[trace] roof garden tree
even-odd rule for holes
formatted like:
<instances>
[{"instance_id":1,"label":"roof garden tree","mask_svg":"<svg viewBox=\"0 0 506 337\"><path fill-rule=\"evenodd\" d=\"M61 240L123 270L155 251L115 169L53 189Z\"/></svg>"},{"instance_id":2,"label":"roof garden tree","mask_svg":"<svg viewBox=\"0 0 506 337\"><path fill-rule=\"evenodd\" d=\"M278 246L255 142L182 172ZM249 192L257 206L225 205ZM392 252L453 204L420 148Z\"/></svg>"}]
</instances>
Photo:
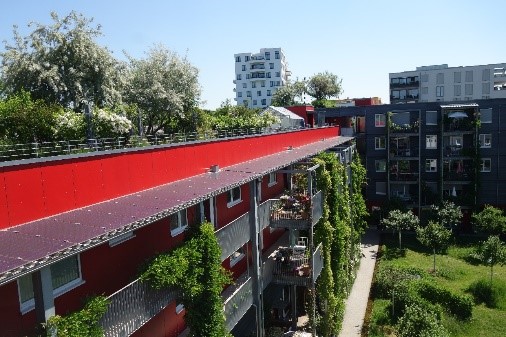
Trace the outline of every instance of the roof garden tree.
<instances>
[{"instance_id":1,"label":"roof garden tree","mask_svg":"<svg viewBox=\"0 0 506 337\"><path fill-rule=\"evenodd\" d=\"M303 81L297 81L293 83L289 83L286 85L281 87L276 90L273 96L272 103L270 103L274 106L288 106L300 104L303 100L303 96L306 91L306 83Z\"/></svg>"},{"instance_id":2,"label":"roof garden tree","mask_svg":"<svg viewBox=\"0 0 506 337\"><path fill-rule=\"evenodd\" d=\"M399 210L393 210L389 212L388 217L382 220L382 224L388 229L392 229L398 232L399 242L399 249L402 249L402 231L416 228L419 223L419 218L410 211L403 212Z\"/></svg>"},{"instance_id":3,"label":"roof garden tree","mask_svg":"<svg viewBox=\"0 0 506 337\"><path fill-rule=\"evenodd\" d=\"M199 70L191 64L186 57L181 57L160 44L151 48L144 59L138 59L128 56L129 60L128 74L124 94L125 101L136 105L142 117L142 123L147 134L154 134L159 131L172 132L195 127L192 123L200 100L201 90L198 80Z\"/></svg>"},{"instance_id":4,"label":"roof garden tree","mask_svg":"<svg viewBox=\"0 0 506 337\"><path fill-rule=\"evenodd\" d=\"M506 234L506 218L502 210L489 205L485 205L484 209L478 213L474 213L472 216L473 223L480 229L486 232L496 235L502 235Z\"/></svg>"},{"instance_id":5,"label":"roof garden tree","mask_svg":"<svg viewBox=\"0 0 506 337\"><path fill-rule=\"evenodd\" d=\"M55 12L51 12L52 24L46 25L31 22L28 26L33 29L29 35L22 37L15 25L13 32L14 36L12 44L5 42L5 51L1 52L2 64L1 80L4 86L3 91L5 95L11 95L21 90L29 92L35 100L41 99L50 104L55 103L80 111L85 103L91 102L100 107L116 104L121 101L121 97L119 88L122 82L121 69L120 63L114 58L109 50L97 44L94 40L101 35L100 25L92 26L93 19L87 18L73 11L61 19Z\"/></svg>"},{"instance_id":6,"label":"roof garden tree","mask_svg":"<svg viewBox=\"0 0 506 337\"><path fill-rule=\"evenodd\" d=\"M436 272L436 253L437 251L445 249L449 243L452 234L450 230L447 229L439 223L430 221L426 227L417 227L416 229L417 239L425 246L432 249L433 255L433 271Z\"/></svg>"},{"instance_id":7,"label":"roof garden tree","mask_svg":"<svg viewBox=\"0 0 506 337\"><path fill-rule=\"evenodd\" d=\"M332 97L338 97L342 91L342 80L338 78L338 76L327 71L316 74L309 79L307 83L307 93L316 100L312 104L316 106L324 105L324 100L328 99Z\"/></svg>"},{"instance_id":8,"label":"roof garden tree","mask_svg":"<svg viewBox=\"0 0 506 337\"><path fill-rule=\"evenodd\" d=\"M498 264L502 265L506 264L506 247L503 243L498 236L491 236L479 246L473 255L481 263L490 266L490 288L492 287L493 269L494 265Z\"/></svg>"}]
</instances>

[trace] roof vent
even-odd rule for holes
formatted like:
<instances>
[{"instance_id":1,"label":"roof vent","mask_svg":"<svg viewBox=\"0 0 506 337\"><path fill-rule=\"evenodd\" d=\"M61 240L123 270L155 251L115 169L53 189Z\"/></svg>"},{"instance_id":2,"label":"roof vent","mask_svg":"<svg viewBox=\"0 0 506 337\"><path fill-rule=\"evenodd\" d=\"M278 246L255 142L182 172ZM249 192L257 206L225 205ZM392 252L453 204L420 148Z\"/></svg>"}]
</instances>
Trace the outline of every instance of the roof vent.
<instances>
[{"instance_id":1,"label":"roof vent","mask_svg":"<svg viewBox=\"0 0 506 337\"><path fill-rule=\"evenodd\" d=\"M293 146L288 146L287 149L289 151L293 150Z\"/></svg>"},{"instance_id":2,"label":"roof vent","mask_svg":"<svg viewBox=\"0 0 506 337\"><path fill-rule=\"evenodd\" d=\"M215 173L219 172L220 168L219 169L219 165L212 165L210 168L210 172Z\"/></svg>"}]
</instances>

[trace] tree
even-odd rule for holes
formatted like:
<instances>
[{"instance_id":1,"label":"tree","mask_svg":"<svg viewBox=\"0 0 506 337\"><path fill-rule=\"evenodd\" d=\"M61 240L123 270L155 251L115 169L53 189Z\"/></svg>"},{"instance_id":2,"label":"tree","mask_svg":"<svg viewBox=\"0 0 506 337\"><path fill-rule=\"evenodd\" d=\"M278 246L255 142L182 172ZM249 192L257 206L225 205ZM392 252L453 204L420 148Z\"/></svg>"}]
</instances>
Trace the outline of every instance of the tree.
<instances>
[{"instance_id":1,"label":"tree","mask_svg":"<svg viewBox=\"0 0 506 337\"><path fill-rule=\"evenodd\" d=\"M490 270L490 287L492 287L493 267L497 264L503 265L506 264L506 247L503 243L498 236L491 236L479 246L473 255L476 259L480 261L483 265L489 265L491 269Z\"/></svg>"},{"instance_id":2,"label":"tree","mask_svg":"<svg viewBox=\"0 0 506 337\"><path fill-rule=\"evenodd\" d=\"M59 18L55 12L50 13L53 20L53 25L30 24L35 26L34 30L26 37L21 36L14 26L14 45L5 44L5 52L1 52L3 71L1 75L5 94L11 95L21 90L27 90L35 100L41 99L50 104L55 103L80 111L86 102L92 102L97 106L113 105L121 101L121 97L119 88L122 82L120 66L107 49L98 45L93 39L101 35L100 26L91 27L92 19L88 19L73 11L64 18Z\"/></svg>"},{"instance_id":3,"label":"tree","mask_svg":"<svg viewBox=\"0 0 506 337\"><path fill-rule=\"evenodd\" d=\"M438 222L443 226L447 228L451 228L453 230L454 227L459 224L462 217L460 206L455 205L452 201L443 201L442 205L438 206L434 205L433 204L431 208L434 213L434 215Z\"/></svg>"},{"instance_id":4,"label":"tree","mask_svg":"<svg viewBox=\"0 0 506 337\"><path fill-rule=\"evenodd\" d=\"M420 305L413 304L408 306L407 306L404 314L400 319L398 325L398 337L410 337L414 336L421 337L448 337L449 335L440 321L433 312L428 311Z\"/></svg>"},{"instance_id":5,"label":"tree","mask_svg":"<svg viewBox=\"0 0 506 337\"><path fill-rule=\"evenodd\" d=\"M319 73L310 78L307 84L307 93L316 100L319 101L332 97L338 97L342 90L342 85L341 87L342 80L339 79L338 76L331 73L327 71L323 73Z\"/></svg>"},{"instance_id":6,"label":"tree","mask_svg":"<svg viewBox=\"0 0 506 337\"><path fill-rule=\"evenodd\" d=\"M274 106L288 106L295 105L299 104L303 102L303 96L306 91L306 83L303 81L297 81L293 83L289 83L282 87L278 88L275 92L273 96L272 103L270 103Z\"/></svg>"},{"instance_id":7,"label":"tree","mask_svg":"<svg viewBox=\"0 0 506 337\"><path fill-rule=\"evenodd\" d=\"M481 212L473 214L472 217L473 223L479 228L484 231L488 232L495 235L500 235L506 233L506 218L502 210L489 205L485 205L485 208Z\"/></svg>"},{"instance_id":8,"label":"tree","mask_svg":"<svg viewBox=\"0 0 506 337\"><path fill-rule=\"evenodd\" d=\"M179 131L183 129L195 129L193 122L194 113L199 103L201 91L198 79L198 69L191 64L185 57L180 57L163 46L159 45L150 49L145 59L135 59L129 56L129 66L124 95L125 101L131 104L135 104L141 113L143 125L147 134L154 134L161 130L166 132Z\"/></svg>"},{"instance_id":9,"label":"tree","mask_svg":"<svg viewBox=\"0 0 506 337\"><path fill-rule=\"evenodd\" d=\"M452 235L451 231L447 229L439 223L434 222L430 221L426 227L417 227L416 229L417 239L425 246L433 250L433 267L434 273L436 270L436 251L446 248Z\"/></svg>"},{"instance_id":10,"label":"tree","mask_svg":"<svg viewBox=\"0 0 506 337\"><path fill-rule=\"evenodd\" d=\"M393 210L389 212L389 216L381 221L384 226L389 229L392 229L398 232L399 240L399 249L402 249L401 240L402 239L401 234L403 230L407 230L409 229L416 228L419 223L419 218L410 211L402 212L399 210Z\"/></svg>"}]
</instances>

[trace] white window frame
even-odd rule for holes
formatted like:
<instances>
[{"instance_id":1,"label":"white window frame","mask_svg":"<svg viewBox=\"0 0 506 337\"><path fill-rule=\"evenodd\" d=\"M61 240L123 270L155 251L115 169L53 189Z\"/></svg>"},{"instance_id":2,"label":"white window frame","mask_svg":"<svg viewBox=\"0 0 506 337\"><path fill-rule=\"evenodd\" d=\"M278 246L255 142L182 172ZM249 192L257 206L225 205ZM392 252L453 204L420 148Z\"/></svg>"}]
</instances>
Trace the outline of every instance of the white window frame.
<instances>
[{"instance_id":1,"label":"white window frame","mask_svg":"<svg viewBox=\"0 0 506 337\"><path fill-rule=\"evenodd\" d=\"M385 159L381 159L379 160L375 160L375 171L378 172L386 172L386 161ZM383 169L381 169L380 163L382 162L383 164Z\"/></svg>"},{"instance_id":2,"label":"white window frame","mask_svg":"<svg viewBox=\"0 0 506 337\"><path fill-rule=\"evenodd\" d=\"M437 172L437 159L426 159L425 168L425 172L429 172L432 173Z\"/></svg>"},{"instance_id":3,"label":"white window frame","mask_svg":"<svg viewBox=\"0 0 506 337\"><path fill-rule=\"evenodd\" d=\"M230 268L232 268L234 266L245 257L245 251L244 247L242 247L240 248L230 255L229 260L230 264Z\"/></svg>"},{"instance_id":4,"label":"white window frame","mask_svg":"<svg viewBox=\"0 0 506 337\"><path fill-rule=\"evenodd\" d=\"M184 304L180 303L176 303L176 307L175 310L176 314L180 314L184 309Z\"/></svg>"},{"instance_id":5,"label":"white window frame","mask_svg":"<svg viewBox=\"0 0 506 337\"><path fill-rule=\"evenodd\" d=\"M437 149L437 135L426 135L426 149Z\"/></svg>"},{"instance_id":6,"label":"white window frame","mask_svg":"<svg viewBox=\"0 0 506 337\"><path fill-rule=\"evenodd\" d=\"M271 187L277 184L277 174L276 172L272 172L270 173L269 174L268 187Z\"/></svg>"},{"instance_id":7,"label":"white window frame","mask_svg":"<svg viewBox=\"0 0 506 337\"><path fill-rule=\"evenodd\" d=\"M114 247L135 237L133 231L129 231L131 232L124 233L108 241L110 247Z\"/></svg>"},{"instance_id":8,"label":"white window frame","mask_svg":"<svg viewBox=\"0 0 506 337\"><path fill-rule=\"evenodd\" d=\"M480 168L480 172L491 172L491 159L489 158L483 158L481 159ZM488 165L485 165L485 163L488 163Z\"/></svg>"},{"instance_id":9,"label":"white window frame","mask_svg":"<svg viewBox=\"0 0 506 337\"><path fill-rule=\"evenodd\" d=\"M491 148L491 141L492 135L490 134L479 134L479 140L480 148ZM488 138L488 143L487 141Z\"/></svg>"},{"instance_id":10,"label":"white window frame","mask_svg":"<svg viewBox=\"0 0 506 337\"><path fill-rule=\"evenodd\" d=\"M385 150L386 148L386 138L383 136L378 136L380 137L375 137L375 150ZM384 146L381 146L382 145Z\"/></svg>"},{"instance_id":11,"label":"white window frame","mask_svg":"<svg viewBox=\"0 0 506 337\"><path fill-rule=\"evenodd\" d=\"M82 274L80 258L80 253L66 258L67 259L75 257L77 258L78 277L63 285L57 288L53 288L53 293L54 299L72 290L85 283L85 282L82 278ZM35 308L35 302L33 296L31 299L21 302L21 290L19 282L19 278L17 281L18 293L18 298L20 306L20 311L22 315L29 312ZM32 283L32 274L28 274L21 277L29 277ZM66 260L64 259L54 263L56 264L60 262ZM33 282L32 284L32 290L33 288Z\"/></svg>"},{"instance_id":12,"label":"white window frame","mask_svg":"<svg viewBox=\"0 0 506 337\"><path fill-rule=\"evenodd\" d=\"M172 216L176 215L177 219L177 227L173 229L171 225L173 224L169 222L170 229L170 233L172 237L176 236L180 234L185 231L188 226L187 208L171 215ZM169 216L169 221L173 221L172 220Z\"/></svg>"},{"instance_id":13,"label":"white window frame","mask_svg":"<svg viewBox=\"0 0 506 337\"><path fill-rule=\"evenodd\" d=\"M241 192L241 188L242 187L238 186L232 189L227 192L227 207L230 208L242 202ZM237 191L238 189L239 193L238 198L234 198L234 191Z\"/></svg>"},{"instance_id":14,"label":"white window frame","mask_svg":"<svg viewBox=\"0 0 506 337\"><path fill-rule=\"evenodd\" d=\"M444 86L436 86L436 97L444 97Z\"/></svg>"},{"instance_id":15,"label":"white window frame","mask_svg":"<svg viewBox=\"0 0 506 337\"><path fill-rule=\"evenodd\" d=\"M384 114L375 114L375 127L385 127L386 125L386 115Z\"/></svg>"}]
</instances>

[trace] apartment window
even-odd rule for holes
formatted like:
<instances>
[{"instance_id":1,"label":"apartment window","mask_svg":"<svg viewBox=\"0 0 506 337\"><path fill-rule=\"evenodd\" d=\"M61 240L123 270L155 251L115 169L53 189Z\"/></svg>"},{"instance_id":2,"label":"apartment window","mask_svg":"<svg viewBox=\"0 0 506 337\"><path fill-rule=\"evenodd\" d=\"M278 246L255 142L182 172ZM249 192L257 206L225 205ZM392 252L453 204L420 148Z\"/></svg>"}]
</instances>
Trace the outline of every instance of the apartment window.
<instances>
[{"instance_id":1,"label":"apartment window","mask_svg":"<svg viewBox=\"0 0 506 337\"><path fill-rule=\"evenodd\" d=\"M81 272L79 255L72 256L50 265L50 269L52 281L53 295L56 297L80 285L83 281ZM18 290L20 305L20 309L23 314L33 309L35 305L34 300L33 284L32 279L32 274L22 276L18 280Z\"/></svg>"},{"instance_id":2,"label":"apartment window","mask_svg":"<svg viewBox=\"0 0 506 337\"><path fill-rule=\"evenodd\" d=\"M261 102L261 104L265 106L266 104L266 99L262 99Z\"/></svg>"},{"instance_id":3,"label":"apartment window","mask_svg":"<svg viewBox=\"0 0 506 337\"><path fill-rule=\"evenodd\" d=\"M465 81L468 82L473 82L473 71L466 71L465 74Z\"/></svg>"},{"instance_id":4,"label":"apartment window","mask_svg":"<svg viewBox=\"0 0 506 337\"><path fill-rule=\"evenodd\" d=\"M271 96L271 90L267 90L267 96Z\"/></svg>"},{"instance_id":5,"label":"apartment window","mask_svg":"<svg viewBox=\"0 0 506 337\"><path fill-rule=\"evenodd\" d=\"M273 172L269 174L268 185L268 187L270 187L276 184L277 184L277 176L276 172Z\"/></svg>"},{"instance_id":6,"label":"apartment window","mask_svg":"<svg viewBox=\"0 0 506 337\"><path fill-rule=\"evenodd\" d=\"M240 187L236 187L228 191L227 196L227 207L231 207L241 202L241 191Z\"/></svg>"},{"instance_id":7,"label":"apartment window","mask_svg":"<svg viewBox=\"0 0 506 337\"><path fill-rule=\"evenodd\" d=\"M269 63L269 65L270 69L274 69L274 63Z\"/></svg>"},{"instance_id":8,"label":"apartment window","mask_svg":"<svg viewBox=\"0 0 506 337\"><path fill-rule=\"evenodd\" d=\"M246 62L250 60L250 56L245 56L245 60Z\"/></svg>"},{"instance_id":9,"label":"apartment window","mask_svg":"<svg viewBox=\"0 0 506 337\"><path fill-rule=\"evenodd\" d=\"M465 95L472 96L473 94L473 84L465 84Z\"/></svg>"},{"instance_id":10,"label":"apartment window","mask_svg":"<svg viewBox=\"0 0 506 337\"><path fill-rule=\"evenodd\" d=\"M181 233L187 228L188 222L187 217L187 213L186 209L173 214L169 217L171 236L175 236L180 234Z\"/></svg>"},{"instance_id":11,"label":"apartment window","mask_svg":"<svg viewBox=\"0 0 506 337\"><path fill-rule=\"evenodd\" d=\"M454 83L461 83L461 72L454 72Z\"/></svg>"},{"instance_id":12,"label":"apartment window","mask_svg":"<svg viewBox=\"0 0 506 337\"><path fill-rule=\"evenodd\" d=\"M261 91L259 91L261 90L257 91L257 96L261 96Z\"/></svg>"},{"instance_id":13,"label":"apartment window","mask_svg":"<svg viewBox=\"0 0 506 337\"><path fill-rule=\"evenodd\" d=\"M246 71L246 65L242 65L242 71Z\"/></svg>"},{"instance_id":14,"label":"apartment window","mask_svg":"<svg viewBox=\"0 0 506 337\"><path fill-rule=\"evenodd\" d=\"M425 83L429 81L429 74L422 74L421 77L421 81Z\"/></svg>"},{"instance_id":15,"label":"apartment window","mask_svg":"<svg viewBox=\"0 0 506 337\"><path fill-rule=\"evenodd\" d=\"M483 158L482 160L481 158L480 171L481 172L491 172L491 159L489 158Z\"/></svg>"},{"instance_id":16,"label":"apartment window","mask_svg":"<svg viewBox=\"0 0 506 337\"><path fill-rule=\"evenodd\" d=\"M400 90L399 93L399 98L402 99L406 99L407 95L407 91L404 89L402 90Z\"/></svg>"},{"instance_id":17,"label":"apartment window","mask_svg":"<svg viewBox=\"0 0 506 337\"><path fill-rule=\"evenodd\" d=\"M425 171L428 172L437 172L437 159L426 159Z\"/></svg>"},{"instance_id":18,"label":"apartment window","mask_svg":"<svg viewBox=\"0 0 506 337\"><path fill-rule=\"evenodd\" d=\"M280 77L280 72L275 72L275 77Z\"/></svg>"},{"instance_id":19,"label":"apartment window","mask_svg":"<svg viewBox=\"0 0 506 337\"><path fill-rule=\"evenodd\" d=\"M271 73L269 72L266 73L266 78L271 78Z\"/></svg>"},{"instance_id":20,"label":"apartment window","mask_svg":"<svg viewBox=\"0 0 506 337\"><path fill-rule=\"evenodd\" d=\"M265 81L261 81L261 87L265 87Z\"/></svg>"},{"instance_id":21,"label":"apartment window","mask_svg":"<svg viewBox=\"0 0 506 337\"><path fill-rule=\"evenodd\" d=\"M280 59L280 55L279 51L275 51L275 59Z\"/></svg>"},{"instance_id":22,"label":"apartment window","mask_svg":"<svg viewBox=\"0 0 506 337\"><path fill-rule=\"evenodd\" d=\"M437 149L437 135L426 135L426 149Z\"/></svg>"},{"instance_id":23,"label":"apartment window","mask_svg":"<svg viewBox=\"0 0 506 337\"><path fill-rule=\"evenodd\" d=\"M278 80L276 83L276 86L280 86L281 84L280 80L279 82Z\"/></svg>"},{"instance_id":24,"label":"apartment window","mask_svg":"<svg viewBox=\"0 0 506 337\"><path fill-rule=\"evenodd\" d=\"M247 83L243 83L242 86L243 88L247 88Z\"/></svg>"},{"instance_id":25,"label":"apartment window","mask_svg":"<svg viewBox=\"0 0 506 337\"><path fill-rule=\"evenodd\" d=\"M242 92L238 92L238 97L242 97Z\"/></svg>"},{"instance_id":26,"label":"apartment window","mask_svg":"<svg viewBox=\"0 0 506 337\"><path fill-rule=\"evenodd\" d=\"M426 111L426 125L437 125L437 111Z\"/></svg>"},{"instance_id":27,"label":"apartment window","mask_svg":"<svg viewBox=\"0 0 506 337\"><path fill-rule=\"evenodd\" d=\"M253 100L253 105L257 105L257 100Z\"/></svg>"},{"instance_id":28,"label":"apartment window","mask_svg":"<svg viewBox=\"0 0 506 337\"><path fill-rule=\"evenodd\" d=\"M375 114L375 127L385 127L386 123L386 115L384 114Z\"/></svg>"},{"instance_id":29,"label":"apartment window","mask_svg":"<svg viewBox=\"0 0 506 337\"><path fill-rule=\"evenodd\" d=\"M392 90L391 93L392 99L399 99L400 97L400 95L399 90Z\"/></svg>"},{"instance_id":30,"label":"apartment window","mask_svg":"<svg viewBox=\"0 0 506 337\"><path fill-rule=\"evenodd\" d=\"M256 88L256 82L251 82L251 86L252 88Z\"/></svg>"},{"instance_id":31,"label":"apartment window","mask_svg":"<svg viewBox=\"0 0 506 337\"><path fill-rule=\"evenodd\" d=\"M425 95L429 94L428 93L428 87L422 87L422 89L421 93Z\"/></svg>"},{"instance_id":32,"label":"apartment window","mask_svg":"<svg viewBox=\"0 0 506 337\"><path fill-rule=\"evenodd\" d=\"M274 81L270 81L270 87L274 87L275 82Z\"/></svg>"},{"instance_id":33,"label":"apartment window","mask_svg":"<svg viewBox=\"0 0 506 337\"><path fill-rule=\"evenodd\" d=\"M386 195L387 189L387 187L386 182L376 182L376 194L379 195Z\"/></svg>"},{"instance_id":34,"label":"apartment window","mask_svg":"<svg viewBox=\"0 0 506 337\"><path fill-rule=\"evenodd\" d=\"M461 85L454 85L454 96L461 96Z\"/></svg>"},{"instance_id":35,"label":"apartment window","mask_svg":"<svg viewBox=\"0 0 506 337\"><path fill-rule=\"evenodd\" d=\"M247 97L251 97L251 91L247 91L246 94Z\"/></svg>"},{"instance_id":36,"label":"apartment window","mask_svg":"<svg viewBox=\"0 0 506 337\"><path fill-rule=\"evenodd\" d=\"M112 239L108 242L110 247L113 247L131 239L135 237L134 233L132 232L127 232Z\"/></svg>"},{"instance_id":37,"label":"apartment window","mask_svg":"<svg viewBox=\"0 0 506 337\"><path fill-rule=\"evenodd\" d=\"M237 74L236 77L237 80L241 80L242 78L241 74Z\"/></svg>"},{"instance_id":38,"label":"apartment window","mask_svg":"<svg viewBox=\"0 0 506 337\"><path fill-rule=\"evenodd\" d=\"M436 82L436 84L444 84L444 74L442 73L437 73Z\"/></svg>"},{"instance_id":39,"label":"apartment window","mask_svg":"<svg viewBox=\"0 0 506 337\"><path fill-rule=\"evenodd\" d=\"M241 57L240 56L236 56L235 60L236 58L236 62L241 62Z\"/></svg>"},{"instance_id":40,"label":"apartment window","mask_svg":"<svg viewBox=\"0 0 506 337\"><path fill-rule=\"evenodd\" d=\"M479 137L479 143L481 148L490 148L491 146L491 134L480 134Z\"/></svg>"},{"instance_id":41,"label":"apartment window","mask_svg":"<svg viewBox=\"0 0 506 337\"><path fill-rule=\"evenodd\" d=\"M250 74L246 74L246 79L250 79L251 77L251 75Z\"/></svg>"},{"instance_id":42,"label":"apartment window","mask_svg":"<svg viewBox=\"0 0 506 337\"><path fill-rule=\"evenodd\" d=\"M485 95L489 95L490 93L490 84L488 83L482 83L482 94Z\"/></svg>"},{"instance_id":43,"label":"apartment window","mask_svg":"<svg viewBox=\"0 0 506 337\"><path fill-rule=\"evenodd\" d=\"M492 109L490 108L488 109L480 109L480 120L482 124L485 124L492 123Z\"/></svg>"},{"instance_id":44,"label":"apartment window","mask_svg":"<svg viewBox=\"0 0 506 337\"><path fill-rule=\"evenodd\" d=\"M444 97L444 86L436 86L436 97Z\"/></svg>"},{"instance_id":45,"label":"apartment window","mask_svg":"<svg viewBox=\"0 0 506 337\"><path fill-rule=\"evenodd\" d=\"M230 256L230 267L232 267L245 257L245 251L243 247L241 247L231 255Z\"/></svg>"},{"instance_id":46,"label":"apartment window","mask_svg":"<svg viewBox=\"0 0 506 337\"><path fill-rule=\"evenodd\" d=\"M270 60L270 52L265 52L265 58L266 60Z\"/></svg>"},{"instance_id":47,"label":"apartment window","mask_svg":"<svg viewBox=\"0 0 506 337\"><path fill-rule=\"evenodd\" d=\"M180 303L179 302L176 306L176 310L175 308L176 314L180 314L184 309L184 304Z\"/></svg>"},{"instance_id":48,"label":"apartment window","mask_svg":"<svg viewBox=\"0 0 506 337\"><path fill-rule=\"evenodd\" d=\"M386 160L384 159L380 159L382 160L375 160L375 168L376 172L386 172Z\"/></svg>"},{"instance_id":49,"label":"apartment window","mask_svg":"<svg viewBox=\"0 0 506 337\"><path fill-rule=\"evenodd\" d=\"M482 81L489 81L490 79L490 69L483 69L482 74Z\"/></svg>"},{"instance_id":50,"label":"apartment window","mask_svg":"<svg viewBox=\"0 0 506 337\"><path fill-rule=\"evenodd\" d=\"M383 136L379 136L381 137L375 137L375 150L382 150L386 149L386 138Z\"/></svg>"}]
</instances>

